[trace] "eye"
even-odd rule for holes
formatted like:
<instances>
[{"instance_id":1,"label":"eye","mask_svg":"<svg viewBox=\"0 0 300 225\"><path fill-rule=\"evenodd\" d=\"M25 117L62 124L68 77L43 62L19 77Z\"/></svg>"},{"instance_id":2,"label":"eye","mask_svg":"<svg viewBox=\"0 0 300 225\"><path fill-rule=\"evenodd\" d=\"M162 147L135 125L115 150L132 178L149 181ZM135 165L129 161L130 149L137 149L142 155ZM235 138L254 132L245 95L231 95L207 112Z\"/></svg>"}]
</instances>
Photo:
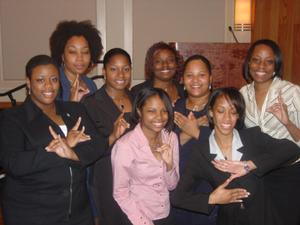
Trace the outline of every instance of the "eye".
<instances>
[{"instance_id":1,"label":"eye","mask_svg":"<svg viewBox=\"0 0 300 225\"><path fill-rule=\"evenodd\" d=\"M59 81L58 77L53 77L51 80L52 82L57 83Z\"/></svg>"},{"instance_id":2,"label":"eye","mask_svg":"<svg viewBox=\"0 0 300 225\"><path fill-rule=\"evenodd\" d=\"M274 64L274 60L273 60L269 59L271 60L266 60L266 64L269 65L273 65Z\"/></svg>"},{"instance_id":3,"label":"eye","mask_svg":"<svg viewBox=\"0 0 300 225\"><path fill-rule=\"evenodd\" d=\"M125 72L130 72L131 68L130 67L126 67L122 70Z\"/></svg>"},{"instance_id":4,"label":"eye","mask_svg":"<svg viewBox=\"0 0 300 225\"><path fill-rule=\"evenodd\" d=\"M110 71L112 72L116 72L117 70L117 68L115 67L110 67Z\"/></svg>"},{"instance_id":5,"label":"eye","mask_svg":"<svg viewBox=\"0 0 300 225\"><path fill-rule=\"evenodd\" d=\"M86 50L82 51L82 54L90 54L90 51L89 50Z\"/></svg>"},{"instance_id":6,"label":"eye","mask_svg":"<svg viewBox=\"0 0 300 225\"><path fill-rule=\"evenodd\" d=\"M251 58L250 62L254 64L259 64L261 60L259 58L253 57L255 58Z\"/></svg>"},{"instance_id":7,"label":"eye","mask_svg":"<svg viewBox=\"0 0 300 225\"><path fill-rule=\"evenodd\" d=\"M39 83L44 83L45 81L45 79L43 78L40 78L36 79L36 82Z\"/></svg>"}]
</instances>

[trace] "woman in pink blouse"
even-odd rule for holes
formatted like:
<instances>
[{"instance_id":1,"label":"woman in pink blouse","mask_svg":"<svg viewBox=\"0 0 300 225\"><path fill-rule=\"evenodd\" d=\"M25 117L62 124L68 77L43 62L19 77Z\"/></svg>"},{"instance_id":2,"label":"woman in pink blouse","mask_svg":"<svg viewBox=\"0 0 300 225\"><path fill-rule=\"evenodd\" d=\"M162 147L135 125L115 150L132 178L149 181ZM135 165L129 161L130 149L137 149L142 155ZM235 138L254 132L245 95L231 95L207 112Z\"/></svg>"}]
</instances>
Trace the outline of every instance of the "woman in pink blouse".
<instances>
[{"instance_id":1,"label":"woman in pink blouse","mask_svg":"<svg viewBox=\"0 0 300 225\"><path fill-rule=\"evenodd\" d=\"M179 169L178 165L179 157L177 135L171 131L173 124L173 111L171 102L168 96L163 90L156 88L144 88L137 96L134 103L133 118L137 123L136 127L117 141L113 148L111 157L113 170L113 196L133 225L171 225L172 223L169 215L170 209L169 191L174 190L179 179Z\"/></svg>"}]
</instances>

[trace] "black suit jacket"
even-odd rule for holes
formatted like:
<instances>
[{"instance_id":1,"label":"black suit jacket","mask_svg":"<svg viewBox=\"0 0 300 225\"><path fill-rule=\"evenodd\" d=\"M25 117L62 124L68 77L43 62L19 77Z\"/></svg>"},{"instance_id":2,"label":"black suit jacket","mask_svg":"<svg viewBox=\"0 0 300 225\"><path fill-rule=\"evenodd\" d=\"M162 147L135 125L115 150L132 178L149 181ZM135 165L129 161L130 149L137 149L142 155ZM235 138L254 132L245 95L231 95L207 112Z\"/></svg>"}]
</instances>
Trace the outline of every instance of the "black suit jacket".
<instances>
[{"instance_id":1,"label":"black suit jacket","mask_svg":"<svg viewBox=\"0 0 300 225\"><path fill-rule=\"evenodd\" d=\"M239 203L220 205L217 223L224 225L252 225L273 224L273 220L272 213L266 211L270 205L270 199L266 197L267 193L265 189L263 176L275 169L282 167L290 163L299 156L299 149L297 145L287 140L282 140L274 139L260 131L260 128L256 127L254 128L246 129L239 132L243 146L238 151L243 153L241 160L252 160L257 167L257 169L243 177L234 180L229 184L228 188L246 188L251 194L249 198L245 199L243 205ZM216 156L210 153L208 139L205 144L200 146L195 147L173 196L172 201L175 206L180 207L199 212L209 213L214 206L208 204L209 194L195 193L193 189L194 184L200 179L206 179L215 189L230 176L230 174L222 172L214 168L211 162Z\"/></svg>"},{"instance_id":2,"label":"black suit jacket","mask_svg":"<svg viewBox=\"0 0 300 225\"><path fill-rule=\"evenodd\" d=\"M111 160L110 155L112 146L105 148L105 153L95 164L92 168L91 184L95 198L95 201L98 208L99 209L100 219L103 224L110 225L119 225L123 224L123 221L127 221L125 216L122 212L118 205L113 198L112 193L113 186ZM121 113L120 109L116 106L110 96L105 92L105 85L98 90L93 94L85 98L83 102L90 117L94 123L99 133L103 134L107 139L108 139L113 130L114 123L117 119ZM124 116L127 122L131 123L130 114L126 112ZM131 98L128 91L128 96Z\"/></svg>"},{"instance_id":3,"label":"black suit jacket","mask_svg":"<svg viewBox=\"0 0 300 225\"><path fill-rule=\"evenodd\" d=\"M59 157L54 153L47 152L45 148L50 142L53 139L48 128L51 125L54 130L64 138L64 135L60 128L39 109L28 96L22 106L4 111L0 126L0 161L7 174L4 190L3 199L3 207L5 224L44 224L88 224L91 220L91 215L87 198L85 183L85 167L98 159L101 155L107 143L97 132L85 111L84 107L80 103L66 102L56 102L56 111L62 118L69 131L74 126L79 116L83 118L81 125L85 125L85 133L91 136L91 140L79 144L73 148L80 161L78 162Z\"/></svg>"}]
</instances>

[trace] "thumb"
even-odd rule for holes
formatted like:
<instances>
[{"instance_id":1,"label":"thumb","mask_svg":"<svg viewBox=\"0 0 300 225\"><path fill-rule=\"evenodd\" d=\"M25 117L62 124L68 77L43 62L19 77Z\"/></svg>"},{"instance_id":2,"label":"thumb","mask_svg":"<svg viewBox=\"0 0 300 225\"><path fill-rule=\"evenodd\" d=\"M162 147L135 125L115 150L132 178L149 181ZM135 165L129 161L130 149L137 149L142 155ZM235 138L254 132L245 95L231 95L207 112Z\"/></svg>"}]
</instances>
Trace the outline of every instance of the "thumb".
<instances>
[{"instance_id":1,"label":"thumb","mask_svg":"<svg viewBox=\"0 0 300 225\"><path fill-rule=\"evenodd\" d=\"M225 180L226 181L219 186L221 188L226 188L232 180L232 176L230 177L229 178Z\"/></svg>"}]
</instances>

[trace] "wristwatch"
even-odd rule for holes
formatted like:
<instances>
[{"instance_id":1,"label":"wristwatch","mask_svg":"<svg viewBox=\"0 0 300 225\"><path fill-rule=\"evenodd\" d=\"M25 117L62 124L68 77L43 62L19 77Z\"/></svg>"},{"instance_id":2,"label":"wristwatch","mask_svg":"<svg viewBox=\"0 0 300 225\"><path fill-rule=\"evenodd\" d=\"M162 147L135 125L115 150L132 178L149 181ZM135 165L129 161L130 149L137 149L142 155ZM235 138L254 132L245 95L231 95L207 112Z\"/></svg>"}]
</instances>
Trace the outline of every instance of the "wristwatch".
<instances>
[{"instance_id":1,"label":"wristwatch","mask_svg":"<svg viewBox=\"0 0 300 225\"><path fill-rule=\"evenodd\" d=\"M244 167L245 172L246 170L246 174L250 172L251 168L250 167L247 163L247 161L243 161Z\"/></svg>"}]
</instances>

